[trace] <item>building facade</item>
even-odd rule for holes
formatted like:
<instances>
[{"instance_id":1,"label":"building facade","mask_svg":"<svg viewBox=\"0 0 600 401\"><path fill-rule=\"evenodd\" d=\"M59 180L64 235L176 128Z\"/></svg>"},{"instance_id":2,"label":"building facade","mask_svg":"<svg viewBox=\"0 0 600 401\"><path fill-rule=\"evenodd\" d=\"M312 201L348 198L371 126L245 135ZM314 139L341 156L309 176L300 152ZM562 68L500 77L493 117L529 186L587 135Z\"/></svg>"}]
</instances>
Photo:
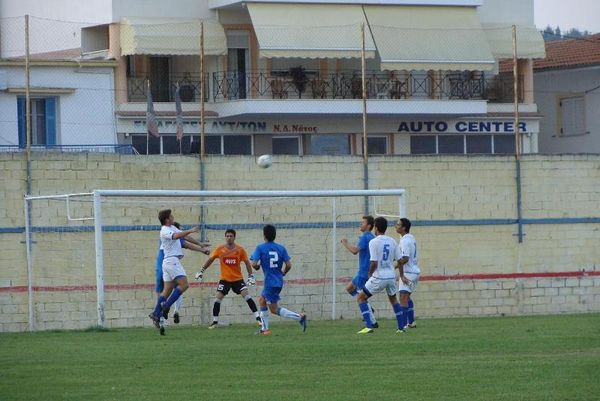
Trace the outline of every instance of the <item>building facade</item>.
<instances>
[{"instance_id":1,"label":"building facade","mask_svg":"<svg viewBox=\"0 0 600 401\"><path fill-rule=\"evenodd\" d=\"M539 114L534 101L532 59L544 57L543 40L533 25L533 2L512 0L405 0L352 2L308 0L253 1L213 0L206 2L183 0L165 5L161 2L122 2L112 1L90 3L104 21L81 29L82 58L111 59L116 63L114 79L117 143L131 145L140 153L195 153L199 150L200 86L200 29L204 31L204 89L206 116L206 152L212 154L363 154L363 88L361 52L364 46L368 147L369 154L509 154L514 152L513 76L498 69L498 60L512 57L512 24L517 25L522 149L527 153L538 152ZM147 90L152 91L161 137L147 139L145 124ZM175 91L179 85L184 119L184 137L180 145L175 136Z\"/></svg>"}]
</instances>

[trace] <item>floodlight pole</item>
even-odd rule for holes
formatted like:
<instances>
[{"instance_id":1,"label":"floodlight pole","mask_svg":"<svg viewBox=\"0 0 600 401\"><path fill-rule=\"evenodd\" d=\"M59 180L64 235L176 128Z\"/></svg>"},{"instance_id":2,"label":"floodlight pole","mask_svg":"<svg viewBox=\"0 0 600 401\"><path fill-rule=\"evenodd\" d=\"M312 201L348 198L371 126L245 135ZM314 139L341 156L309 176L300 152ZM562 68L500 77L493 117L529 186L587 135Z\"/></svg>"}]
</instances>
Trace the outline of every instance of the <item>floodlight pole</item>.
<instances>
[{"instance_id":1,"label":"floodlight pole","mask_svg":"<svg viewBox=\"0 0 600 401\"><path fill-rule=\"evenodd\" d=\"M332 198L332 212L333 216L332 223L333 221L332 243L332 258L333 262L332 271L332 320L336 320L336 280L337 258L337 236L336 232L337 224L337 211L336 198Z\"/></svg>"},{"instance_id":2,"label":"floodlight pole","mask_svg":"<svg viewBox=\"0 0 600 401\"><path fill-rule=\"evenodd\" d=\"M26 236L25 241L26 245L27 265L28 293L28 327L30 332L34 331L34 318L33 295L33 288L32 265L31 245L30 222L30 206L29 201L26 197L24 200L25 224L25 234Z\"/></svg>"}]
</instances>

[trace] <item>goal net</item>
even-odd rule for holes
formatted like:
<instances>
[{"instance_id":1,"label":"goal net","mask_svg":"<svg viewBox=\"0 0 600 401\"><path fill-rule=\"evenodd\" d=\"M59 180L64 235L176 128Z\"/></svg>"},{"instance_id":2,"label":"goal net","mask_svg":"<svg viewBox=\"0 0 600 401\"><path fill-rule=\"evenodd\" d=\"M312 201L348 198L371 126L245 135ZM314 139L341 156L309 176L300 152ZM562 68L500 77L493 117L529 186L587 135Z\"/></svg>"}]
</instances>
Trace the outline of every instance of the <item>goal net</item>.
<instances>
[{"instance_id":1,"label":"goal net","mask_svg":"<svg viewBox=\"0 0 600 401\"><path fill-rule=\"evenodd\" d=\"M160 224L157 217L160 210L169 209L183 228L200 227L200 233L192 235L198 240L210 242L212 248L224 243L225 229L237 230L236 244L244 247L249 256L258 244L263 242L262 226L273 223L277 230L276 242L286 245L294 267L286 277L281 303L291 309L305 312L312 319L355 318L359 315L355 300L345 292L345 286L357 272L358 258L349 253L339 241L344 238L354 245L359 235L358 227L363 214L384 215L390 220L389 234L395 219L406 214L404 189L388 190L286 191L182 191L152 190L98 190L88 194L72 194L25 197L28 276L28 322L30 330L65 329L81 329L96 325L111 327L147 326L151 324L147 316L155 304L156 258L158 250ZM185 292L181 312L182 324L207 324L211 321L214 295L220 276L219 260L215 261L206 272L202 283L196 282L193 277L209 256L185 249L183 263L191 287ZM251 323L254 319L246 303L231 291L221 305L220 323ZM263 272L255 272L258 283L256 287L250 287L250 295L257 298L262 288ZM248 275L242 263L243 276Z\"/></svg>"}]
</instances>

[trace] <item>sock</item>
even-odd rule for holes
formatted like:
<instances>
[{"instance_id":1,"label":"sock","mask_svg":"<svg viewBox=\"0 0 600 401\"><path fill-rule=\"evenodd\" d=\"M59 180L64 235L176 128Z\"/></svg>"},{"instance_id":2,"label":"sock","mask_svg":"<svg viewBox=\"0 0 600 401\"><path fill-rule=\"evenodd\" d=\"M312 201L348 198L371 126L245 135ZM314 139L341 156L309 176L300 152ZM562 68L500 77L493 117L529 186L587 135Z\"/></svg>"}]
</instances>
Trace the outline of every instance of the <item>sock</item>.
<instances>
[{"instance_id":1,"label":"sock","mask_svg":"<svg viewBox=\"0 0 600 401\"><path fill-rule=\"evenodd\" d=\"M298 321L300 321L301 317L301 315L295 312L294 312L282 307L278 307L277 314L282 317L292 319Z\"/></svg>"},{"instance_id":2,"label":"sock","mask_svg":"<svg viewBox=\"0 0 600 401\"><path fill-rule=\"evenodd\" d=\"M156 316L161 316L161 303L167 300L162 295L158 297L157 303L153 312L153 315Z\"/></svg>"},{"instance_id":3,"label":"sock","mask_svg":"<svg viewBox=\"0 0 600 401\"><path fill-rule=\"evenodd\" d=\"M248 295L245 299L248 305L251 310L255 315L256 317L257 307L255 301Z\"/></svg>"},{"instance_id":4,"label":"sock","mask_svg":"<svg viewBox=\"0 0 600 401\"><path fill-rule=\"evenodd\" d=\"M415 323L413 322L415 321L414 314L414 303L412 299L409 299L408 308L408 317L407 319L409 324Z\"/></svg>"},{"instance_id":5,"label":"sock","mask_svg":"<svg viewBox=\"0 0 600 401\"><path fill-rule=\"evenodd\" d=\"M376 323L376 319L374 314L374 310L370 304L369 305L369 311L371 320L374 325Z\"/></svg>"},{"instance_id":6,"label":"sock","mask_svg":"<svg viewBox=\"0 0 600 401\"><path fill-rule=\"evenodd\" d=\"M265 308L261 308L260 313L262 328L263 331L269 329L268 318L269 313L268 308L264 307Z\"/></svg>"},{"instance_id":7,"label":"sock","mask_svg":"<svg viewBox=\"0 0 600 401\"><path fill-rule=\"evenodd\" d=\"M359 306L360 309L367 328L373 328L373 323L371 320L371 316L369 308L369 304L366 302L362 303L360 303Z\"/></svg>"},{"instance_id":8,"label":"sock","mask_svg":"<svg viewBox=\"0 0 600 401\"><path fill-rule=\"evenodd\" d=\"M182 294L182 291L178 288L180 287L176 287L172 292L166 302L166 307L169 308L173 305Z\"/></svg>"},{"instance_id":9,"label":"sock","mask_svg":"<svg viewBox=\"0 0 600 401\"><path fill-rule=\"evenodd\" d=\"M358 292L356 288L350 292L348 293L353 297L354 297L358 295Z\"/></svg>"},{"instance_id":10,"label":"sock","mask_svg":"<svg viewBox=\"0 0 600 401\"><path fill-rule=\"evenodd\" d=\"M404 312L404 308L402 308L400 304L397 303L392 305L395 313L398 325L398 329L403 330L406 325L406 315Z\"/></svg>"},{"instance_id":11,"label":"sock","mask_svg":"<svg viewBox=\"0 0 600 401\"><path fill-rule=\"evenodd\" d=\"M175 303L175 312L179 312L180 309L182 305L183 301L183 296L180 296Z\"/></svg>"},{"instance_id":12,"label":"sock","mask_svg":"<svg viewBox=\"0 0 600 401\"><path fill-rule=\"evenodd\" d=\"M408 322L408 307L401 307L402 309L403 319L402 324L403 322L403 328L407 326Z\"/></svg>"},{"instance_id":13,"label":"sock","mask_svg":"<svg viewBox=\"0 0 600 401\"><path fill-rule=\"evenodd\" d=\"M218 320L220 312L220 308L222 300L215 298L215 300L213 306L213 322L218 322Z\"/></svg>"}]
</instances>

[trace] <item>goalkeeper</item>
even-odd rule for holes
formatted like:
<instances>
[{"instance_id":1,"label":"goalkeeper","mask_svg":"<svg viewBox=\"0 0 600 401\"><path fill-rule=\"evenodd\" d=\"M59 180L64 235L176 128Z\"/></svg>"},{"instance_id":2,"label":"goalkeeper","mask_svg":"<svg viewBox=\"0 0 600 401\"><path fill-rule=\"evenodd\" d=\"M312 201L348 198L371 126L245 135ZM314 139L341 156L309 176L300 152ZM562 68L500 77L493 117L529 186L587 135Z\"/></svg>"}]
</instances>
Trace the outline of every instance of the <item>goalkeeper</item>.
<instances>
[{"instance_id":1,"label":"goalkeeper","mask_svg":"<svg viewBox=\"0 0 600 401\"><path fill-rule=\"evenodd\" d=\"M228 228L225 232L225 244L216 247L208 259L204 264L200 272L196 273L195 279L201 282L205 271L216 259L220 259L220 280L217 287L213 307L213 319L208 329L213 329L218 327L218 322L222 300L229 293L230 289L235 293L240 295L247 303L249 307L254 314L256 321L261 324L259 313L255 302L249 294L247 285L244 281L240 266L244 261L248 275L248 284L252 286L256 284L246 250L235 243L236 235L236 231Z\"/></svg>"}]
</instances>

